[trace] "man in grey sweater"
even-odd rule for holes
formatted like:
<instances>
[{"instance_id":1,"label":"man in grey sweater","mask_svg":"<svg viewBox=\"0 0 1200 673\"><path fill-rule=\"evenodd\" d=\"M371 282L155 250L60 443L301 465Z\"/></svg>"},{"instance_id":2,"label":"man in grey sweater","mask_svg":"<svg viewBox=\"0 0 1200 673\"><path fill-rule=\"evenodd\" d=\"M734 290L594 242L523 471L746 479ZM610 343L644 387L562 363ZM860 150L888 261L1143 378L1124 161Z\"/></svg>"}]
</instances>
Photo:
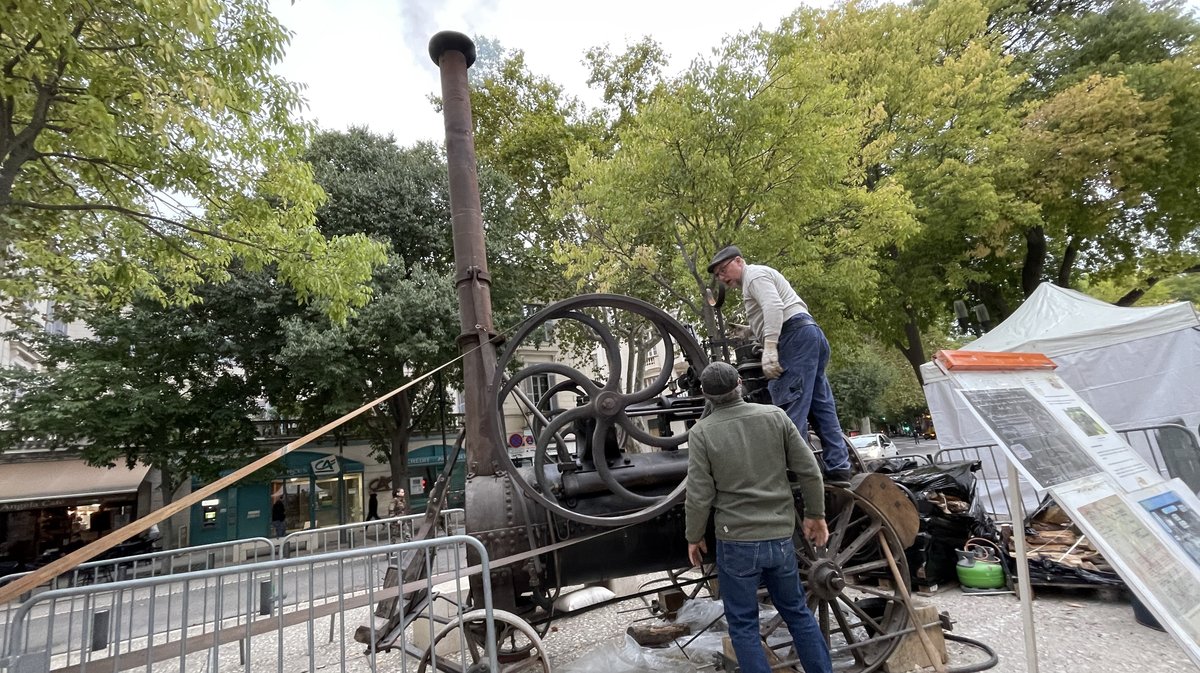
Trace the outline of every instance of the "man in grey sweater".
<instances>
[{"instance_id":1,"label":"man in grey sweater","mask_svg":"<svg viewBox=\"0 0 1200 673\"><path fill-rule=\"evenodd\" d=\"M814 455L789 417L779 407L747 403L742 399L738 371L727 363L717 362L707 366L701 375L701 388L713 411L689 430L688 447L689 457L685 509L689 561L698 566L707 548L704 537L709 514L715 510L717 568L731 641L742 673L770 673L759 634L757 590L760 582L765 583L774 605L787 624L798 657L806 673L831 673L832 667L827 643L806 603L797 568L796 550L792 538L795 527L795 505L786 470L797 474L804 510L802 533L817 546L826 544L829 534L824 518L823 480Z\"/></svg>"},{"instance_id":2,"label":"man in grey sweater","mask_svg":"<svg viewBox=\"0 0 1200 673\"><path fill-rule=\"evenodd\" d=\"M848 481L851 476L848 449L844 441L834 399L825 371L830 355L830 346L823 332L811 315L806 304L779 271L765 265L747 264L736 246L728 246L717 253L707 269L718 281L742 290L747 319L754 334L763 343L762 368L773 403L784 409L806 439L810 419L822 446L822 458L827 478L832 481Z\"/></svg>"}]
</instances>

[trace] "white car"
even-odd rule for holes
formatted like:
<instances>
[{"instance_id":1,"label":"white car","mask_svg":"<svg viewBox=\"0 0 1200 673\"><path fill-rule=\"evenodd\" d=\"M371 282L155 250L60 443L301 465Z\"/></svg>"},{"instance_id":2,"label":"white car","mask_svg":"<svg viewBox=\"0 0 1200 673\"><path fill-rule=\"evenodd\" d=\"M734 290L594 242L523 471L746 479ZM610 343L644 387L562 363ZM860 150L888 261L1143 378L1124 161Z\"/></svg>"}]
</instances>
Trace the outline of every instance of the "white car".
<instances>
[{"instance_id":1,"label":"white car","mask_svg":"<svg viewBox=\"0 0 1200 673\"><path fill-rule=\"evenodd\" d=\"M887 436L881 433L874 433L851 437L850 441L862 460L871 460L892 457L898 455L898 448Z\"/></svg>"}]
</instances>

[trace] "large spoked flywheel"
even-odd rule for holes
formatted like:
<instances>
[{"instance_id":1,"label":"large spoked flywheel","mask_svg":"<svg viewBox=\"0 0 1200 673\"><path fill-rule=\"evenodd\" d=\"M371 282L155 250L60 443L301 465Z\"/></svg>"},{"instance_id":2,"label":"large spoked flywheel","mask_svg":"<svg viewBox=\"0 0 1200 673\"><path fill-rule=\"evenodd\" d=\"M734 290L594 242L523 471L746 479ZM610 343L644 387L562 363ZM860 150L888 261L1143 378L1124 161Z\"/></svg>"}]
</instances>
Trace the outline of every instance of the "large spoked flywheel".
<instances>
[{"instance_id":1,"label":"large spoked flywheel","mask_svg":"<svg viewBox=\"0 0 1200 673\"><path fill-rule=\"evenodd\" d=\"M498 457L523 492L556 514L584 524L611 526L648 521L682 500L686 478L686 456L677 450L686 440L688 423L698 417L704 403L696 388L698 375L709 360L689 329L668 314L641 300L619 295L593 294L556 302L528 319L514 334L500 358L494 380L502 420L498 439L514 450L530 434L521 470L507 450Z\"/></svg>"}]
</instances>

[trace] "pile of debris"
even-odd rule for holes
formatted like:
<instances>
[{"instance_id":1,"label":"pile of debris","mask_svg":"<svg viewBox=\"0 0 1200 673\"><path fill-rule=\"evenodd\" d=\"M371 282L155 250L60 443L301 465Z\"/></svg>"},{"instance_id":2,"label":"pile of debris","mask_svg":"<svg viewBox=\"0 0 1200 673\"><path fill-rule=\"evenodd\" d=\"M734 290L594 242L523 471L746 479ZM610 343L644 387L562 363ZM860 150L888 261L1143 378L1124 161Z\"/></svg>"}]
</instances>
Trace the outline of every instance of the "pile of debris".
<instances>
[{"instance_id":1,"label":"pile of debris","mask_svg":"<svg viewBox=\"0 0 1200 673\"><path fill-rule=\"evenodd\" d=\"M1048 496L1034 512L1026 518L1024 530L1031 584L1046 586L1123 586L1123 581L1086 536L1072 522L1066 513ZM1005 524L1001 529L1001 536L1007 550L1007 563L1014 574L1016 554L1011 525Z\"/></svg>"},{"instance_id":2,"label":"pile of debris","mask_svg":"<svg viewBox=\"0 0 1200 673\"><path fill-rule=\"evenodd\" d=\"M986 534L990 524L982 505L975 497L974 472L979 469L979 461L965 461L953 463L911 467L887 474L891 479L907 491L918 510L920 526L915 542L906 551L912 587L918 590L936 590L938 584L956 579L957 550L961 549L968 539Z\"/></svg>"}]
</instances>

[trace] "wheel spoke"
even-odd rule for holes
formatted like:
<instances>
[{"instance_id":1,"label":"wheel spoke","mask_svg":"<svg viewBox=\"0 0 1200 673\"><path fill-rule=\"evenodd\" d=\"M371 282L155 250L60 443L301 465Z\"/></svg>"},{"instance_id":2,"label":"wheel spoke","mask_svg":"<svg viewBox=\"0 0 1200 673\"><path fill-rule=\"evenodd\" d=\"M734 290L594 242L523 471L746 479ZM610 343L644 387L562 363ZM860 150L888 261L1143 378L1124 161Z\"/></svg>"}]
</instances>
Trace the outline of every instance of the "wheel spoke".
<instances>
[{"instance_id":1,"label":"wheel spoke","mask_svg":"<svg viewBox=\"0 0 1200 673\"><path fill-rule=\"evenodd\" d=\"M848 623L843 612L838 606L837 601L830 602L830 610L832 611L846 642L847 647L850 648L856 662L861 665L865 663L865 657L856 647L858 640L854 634L854 628Z\"/></svg>"},{"instance_id":2,"label":"wheel spoke","mask_svg":"<svg viewBox=\"0 0 1200 673\"><path fill-rule=\"evenodd\" d=\"M887 569L887 563L882 556L883 544L890 549L899 549L899 540L885 516L869 501L846 488L827 487L827 514L830 530L829 551L814 549L798 532L794 538L797 550L797 561L806 582L807 603L829 643L837 670L849 673L873 673L879 671L900 642L908 623L894 582L887 589L860 584L868 574ZM907 575L907 562L901 554L896 560L899 574ZM843 584L832 583L839 577Z\"/></svg>"},{"instance_id":3,"label":"wheel spoke","mask_svg":"<svg viewBox=\"0 0 1200 673\"><path fill-rule=\"evenodd\" d=\"M853 577L868 571L887 567L886 560L875 560L857 565L843 568L842 572L844 577Z\"/></svg>"},{"instance_id":4,"label":"wheel spoke","mask_svg":"<svg viewBox=\"0 0 1200 673\"><path fill-rule=\"evenodd\" d=\"M846 548L839 550L835 558L839 564L843 564L847 563L857 554L858 554L867 543L875 539L877 533L879 532L883 525L881 521L875 521L866 529L861 532Z\"/></svg>"}]
</instances>

